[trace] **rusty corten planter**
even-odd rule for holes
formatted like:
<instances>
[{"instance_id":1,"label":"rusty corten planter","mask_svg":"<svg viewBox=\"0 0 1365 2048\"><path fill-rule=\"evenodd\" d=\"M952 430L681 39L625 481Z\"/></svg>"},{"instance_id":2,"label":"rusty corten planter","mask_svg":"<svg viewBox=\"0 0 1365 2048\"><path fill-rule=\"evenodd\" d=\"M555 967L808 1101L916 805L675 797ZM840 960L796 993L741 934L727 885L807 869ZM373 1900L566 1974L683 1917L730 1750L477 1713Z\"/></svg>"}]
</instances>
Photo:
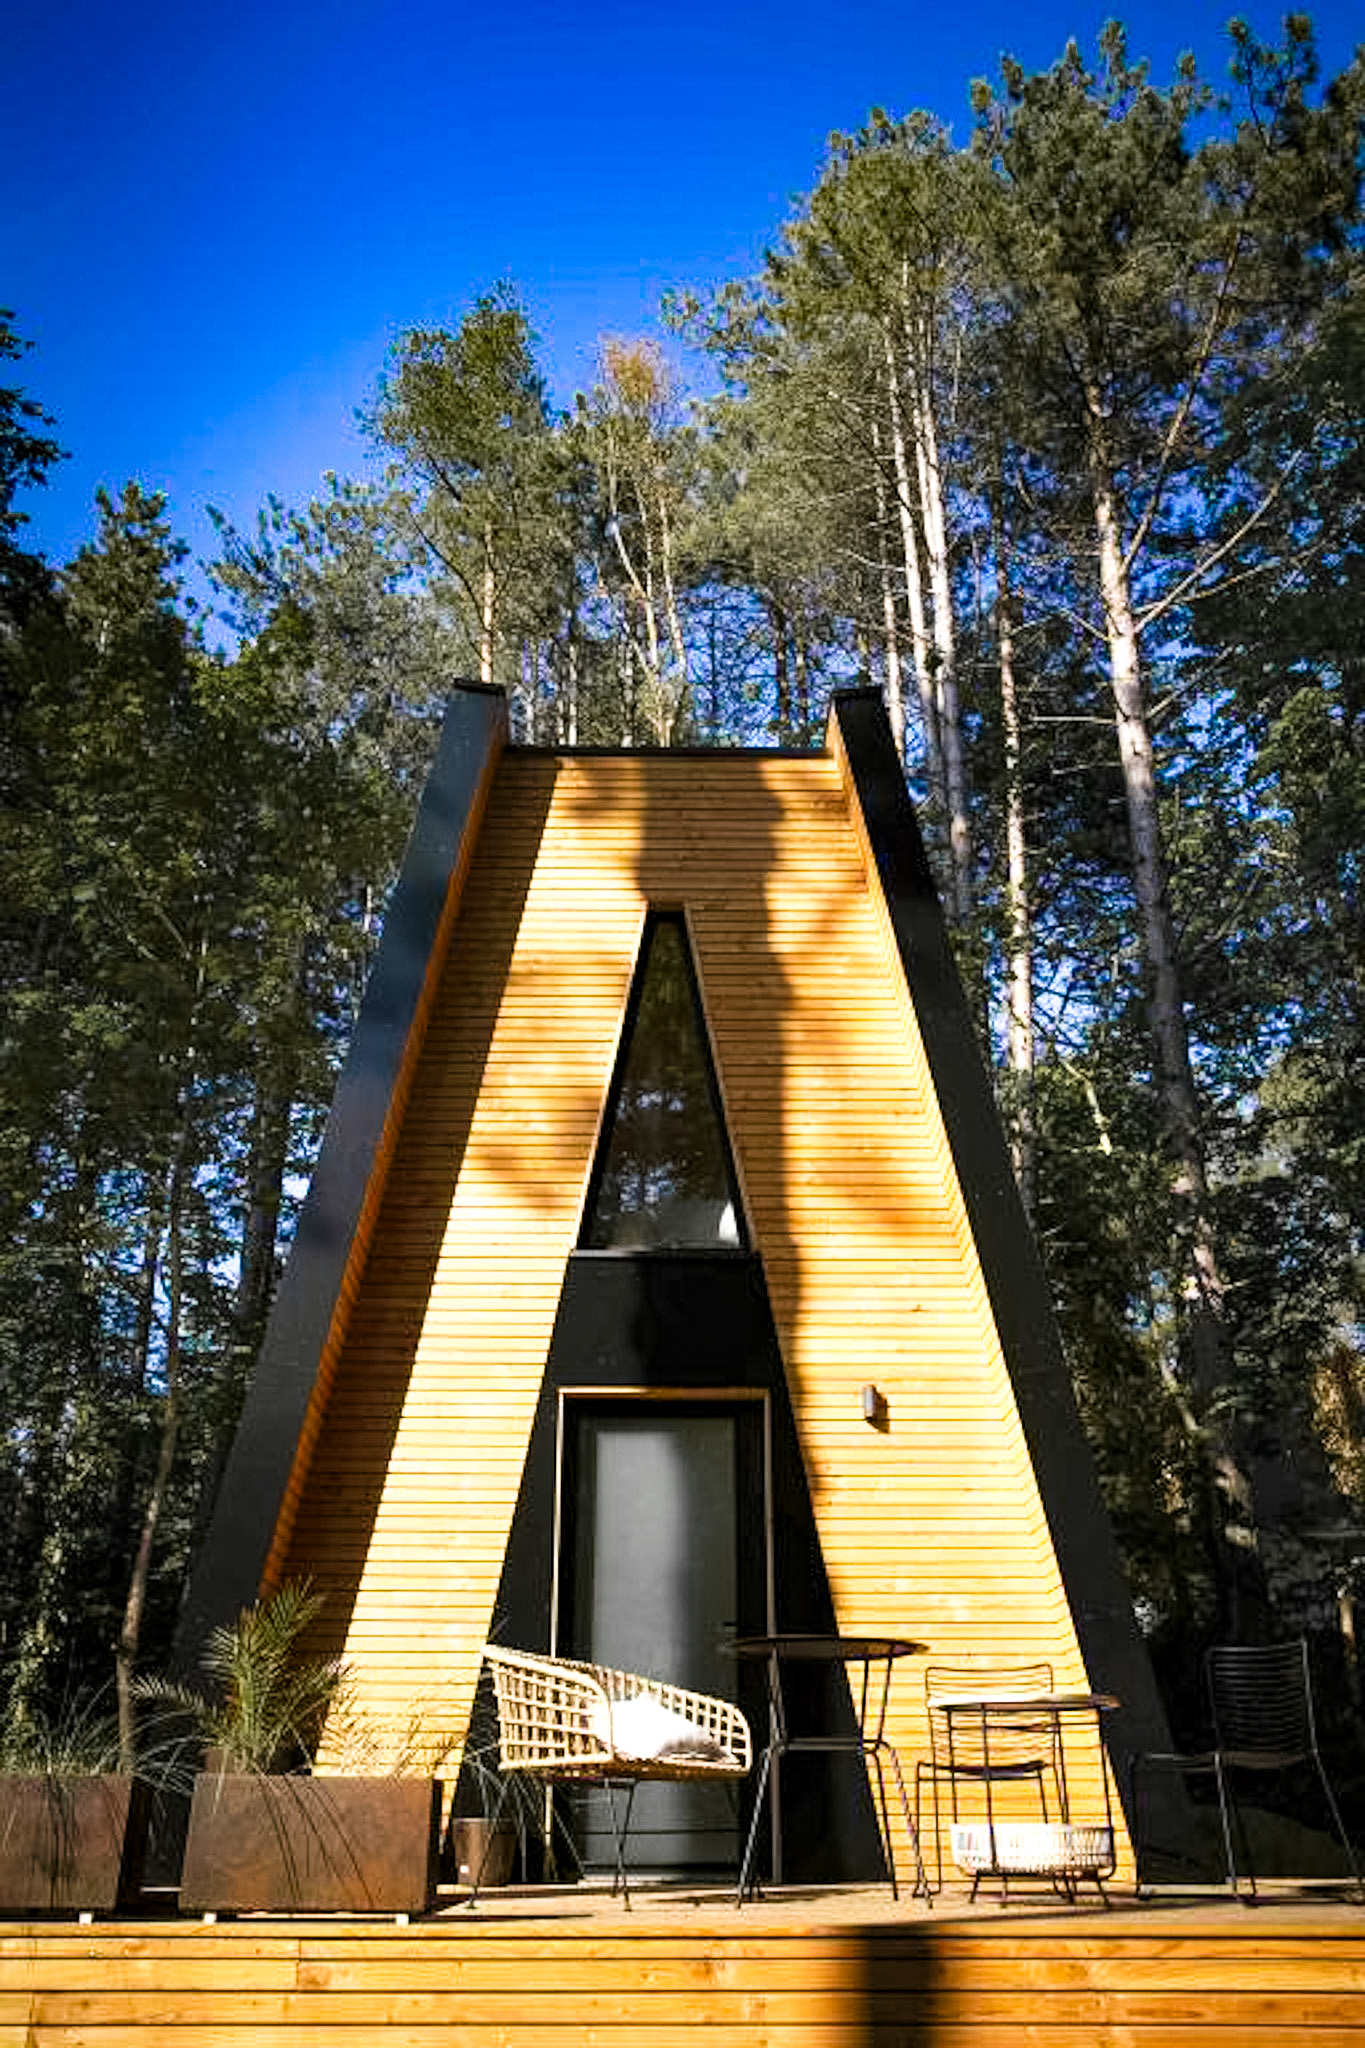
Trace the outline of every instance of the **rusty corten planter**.
<instances>
[{"instance_id":1,"label":"rusty corten planter","mask_svg":"<svg viewBox=\"0 0 1365 2048\"><path fill-rule=\"evenodd\" d=\"M423 1912L435 1893L441 1786L431 1779L204 1774L195 1783L180 1889L181 1911L382 1912Z\"/></svg>"},{"instance_id":2,"label":"rusty corten planter","mask_svg":"<svg viewBox=\"0 0 1365 2048\"><path fill-rule=\"evenodd\" d=\"M129 1777L110 1774L85 1777L54 1775L7 1776L0 1780L0 1912L12 1914L47 1911L110 1912L132 1906L140 1886L148 1825L149 1795L147 1786Z\"/></svg>"}]
</instances>

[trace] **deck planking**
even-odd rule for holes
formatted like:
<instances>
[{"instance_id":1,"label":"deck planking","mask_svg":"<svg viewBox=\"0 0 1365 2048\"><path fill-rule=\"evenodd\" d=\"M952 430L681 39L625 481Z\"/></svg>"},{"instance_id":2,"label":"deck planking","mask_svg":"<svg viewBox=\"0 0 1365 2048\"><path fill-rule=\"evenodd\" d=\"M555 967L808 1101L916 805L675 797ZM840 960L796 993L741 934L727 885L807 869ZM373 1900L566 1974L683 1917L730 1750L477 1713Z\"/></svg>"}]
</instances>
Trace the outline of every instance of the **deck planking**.
<instances>
[{"instance_id":1,"label":"deck planking","mask_svg":"<svg viewBox=\"0 0 1365 2048\"><path fill-rule=\"evenodd\" d=\"M455 1902L409 1926L377 1920L248 1918L208 1925L190 1919L0 1923L0 2048L441 2048L539 2048L539 2044L609 2044L609 2048L693 2048L701 2026L709 2048L1043 2048L1115 2048L1341 2048L1365 2038L1365 1911L1329 1896L1274 1900L1251 1911L1224 1901L1056 1909L1037 1898L979 1904L893 1905L886 1890L770 1897L738 1911L722 1894L643 1897L629 1917L605 1898L512 1892L468 1914Z\"/></svg>"}]
</instances>

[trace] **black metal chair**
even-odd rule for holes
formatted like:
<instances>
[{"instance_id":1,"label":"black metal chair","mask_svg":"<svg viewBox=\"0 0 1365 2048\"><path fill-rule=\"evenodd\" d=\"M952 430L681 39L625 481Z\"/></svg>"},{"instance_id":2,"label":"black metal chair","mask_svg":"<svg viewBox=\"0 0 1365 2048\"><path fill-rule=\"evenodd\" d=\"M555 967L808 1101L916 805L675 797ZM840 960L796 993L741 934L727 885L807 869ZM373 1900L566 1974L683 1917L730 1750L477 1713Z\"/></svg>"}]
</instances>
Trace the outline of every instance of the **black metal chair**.
<instances>
[{"instance_id":1,"label":"black metal chair","mask_svg":"<svg viewBox=\"0 0 1365 2048\"><path fill-rule=\"evenodd\" d=\"M1212 1775L1217 1791L1228 1887L1251 1904L1256 1899L1256 1878L1236 1785L1237 1774L1278 1775L1299 1767L1310 1767L1317 1776L1333 1826L1345 1853L1358 1892L1365 1899L1365 1882L1320 1753L1306 1640L1301 1638L1269 1646L1217 1646L1207 1651L1205 1669L1215 1744L1209 1751L1186 1754L1139 1753L1132 1758L1131 1777L1135 1825L1140 1768L1145 1765L1172 1766L1186 1773ZM1248 1890L1244 1893L1236 1848L1240 1847Z\"/></svg>"}]
</instances>

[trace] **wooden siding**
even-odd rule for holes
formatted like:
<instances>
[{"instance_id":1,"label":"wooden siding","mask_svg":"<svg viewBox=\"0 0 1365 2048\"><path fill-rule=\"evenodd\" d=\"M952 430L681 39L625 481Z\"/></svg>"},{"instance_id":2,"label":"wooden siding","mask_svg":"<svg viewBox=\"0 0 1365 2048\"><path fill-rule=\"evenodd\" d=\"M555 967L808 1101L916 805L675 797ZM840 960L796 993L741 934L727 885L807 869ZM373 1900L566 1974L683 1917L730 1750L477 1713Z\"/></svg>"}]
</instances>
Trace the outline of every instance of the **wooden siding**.
<instances>
[{"instance_id":1,"label":"wooden siding","mask_svg":"<svg viewBox=\"0 0 1365 2048\"><path fill-rule=\"evenodd\" d=\"M329 1589L366 1713L397 1727L418 1709L435 1729L463 1729L494 1598L566 1260L573 1247L646 910L685 909L753 1243L762 1255L838 1621L846 1629L910 1633L941 1659L1051 1657L1062 1684L1087 1680L904 981L837 760L744 755L555 757L509 752L500 761L430 1021L284 1567ZM898 1673L890 1735L907 1761L925 1749L921 1678L912 1664ZM887 1401L883 1430L864 1422L858 1392L870 1380ZM1078 1801L1091 1817L1101 1794L1093 1769Z\"/></svg>"},{"instance_id":2,"label":"wooden siding","mask_svg":"<svg viewBox=\"0 0 1365 2048\"><path fill-rule=\"evenodd\" d=\"M1242 1914L1241 1921L1186 1912L1140 1926L1133 1914L883 1925L819 1920L771 1926L764 1910L627 1924L457 1917L402 1928L370 1922L121 1923L98 1927L19 1925L0 1928L0 2048L319 2048L543 2048L547 2042L611 2044L618 2048L795 2048L1090 2048L1097 2042L1144 2048L1347 2048L1365 2029L1365 1934L1359 1916Z\"/></svg>"},{"instance_id":3,"label":"wooden siding","mask_svg":"<svg viewBox=\"0 0 1365 2048\"><path fill-rule=\"evenodd\" d=\"M425 967L400 1066L386 1112L332 1318L266 1566L265 1581L272 1588L288 1575L284 1565L313 1455L323 1423L351 1315L355 1306L397 1141L405 1119L413 1077L418 1064L435 995L443 979L443 969L469 869L472 847L476 844L492 778L487 764L478 783L444 902L431 955ZM505 717L488 760L493 762L505 741Z\"/></svg>"}]
</instances>

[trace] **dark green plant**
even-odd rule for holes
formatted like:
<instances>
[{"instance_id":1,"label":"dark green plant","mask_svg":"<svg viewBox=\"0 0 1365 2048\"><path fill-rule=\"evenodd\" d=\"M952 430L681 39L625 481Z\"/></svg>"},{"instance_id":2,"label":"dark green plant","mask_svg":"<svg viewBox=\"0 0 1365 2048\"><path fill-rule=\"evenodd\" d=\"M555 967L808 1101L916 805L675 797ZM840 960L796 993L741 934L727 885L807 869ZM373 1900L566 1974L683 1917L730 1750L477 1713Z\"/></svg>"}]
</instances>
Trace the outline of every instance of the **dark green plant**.
<instances>
[{"instance_id":1,"label":"dark green plant","mask_svg":"<svg viewBox=\"0 0 1365 2048\"><path fill-rule=\"evenodd\" d=\"M12 1714L0 1723L0 1774L55 1778L104 1775L122 1770L117 1716L98 1697L78 1700L53 1713L35 1711Z\"/></svg>"},{"instance_id":2,"label":"dark green plant","mask_svg":"<svg viewBox=\"0 0 1365 2048\"><path fill-rule=\"evenodd\" d=\"M276 1773L308 1770L329 1711L345 1693L350 1674L341 1659L301 1656L300 1641L322 1607L322 1597L306 1582L289 1582L240 1613L235 1622L217 1628L209 1635L200 1663L210 1690L202 1692L164 1680L143 1680L138 1687L139 1698L182 1713L217 1770L225 1774Z\"/></svg>"}]
</instances>

